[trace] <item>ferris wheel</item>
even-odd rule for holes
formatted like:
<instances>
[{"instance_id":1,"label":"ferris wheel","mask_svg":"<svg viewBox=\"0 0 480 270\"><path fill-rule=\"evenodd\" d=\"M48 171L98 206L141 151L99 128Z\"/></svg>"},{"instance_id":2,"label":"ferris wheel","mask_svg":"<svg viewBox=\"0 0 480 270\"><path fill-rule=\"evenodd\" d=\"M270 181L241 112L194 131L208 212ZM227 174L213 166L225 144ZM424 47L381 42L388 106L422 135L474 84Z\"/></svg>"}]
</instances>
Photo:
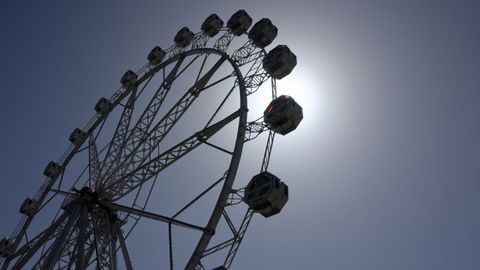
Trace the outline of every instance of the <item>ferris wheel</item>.
<instances>
[{"instance_id":1,"label":"ferris wheel","mask_svg":"<svg viewBox=\"0 0 480 270\"><path fill-rule=\"evenodd\" d=\"M142 219L158 222L166 232L165 243L156 244L166 253L160 256L165 263L164 269L229 269L255 213L270 217L280 212L288 200L288 186L268 170L275 134L285 135L297 128L303 117L302 108L289 96L277 96L276 81L288 75L296 65L296 57L286 45L279 45L267 53L265 49L277 36L277 27L264 17L252 26L252 18L242 9L231 16L226 24L214 13L201 24L201 31L195 34L185 26L174 36L174 45L165 50L156 45L147 56L148 63L136 71L128 70L121 78L121 87L109 98L102 97L94 106L95 114L83 128L75 128L68 138L71 144L59 159L48 163L44 171L45 179L35 196L26 198L19 208L22 217L13 233L0 240L0 269L134 269L135 258L129 244L134 240ZM248 183L237 182L243 147L253 143L255 152L259 157L259 171L249 177ZM261 115L248 116L248 101L254 99L259 90L271 90L271 101Z\"/></svg>"}]
</instances>

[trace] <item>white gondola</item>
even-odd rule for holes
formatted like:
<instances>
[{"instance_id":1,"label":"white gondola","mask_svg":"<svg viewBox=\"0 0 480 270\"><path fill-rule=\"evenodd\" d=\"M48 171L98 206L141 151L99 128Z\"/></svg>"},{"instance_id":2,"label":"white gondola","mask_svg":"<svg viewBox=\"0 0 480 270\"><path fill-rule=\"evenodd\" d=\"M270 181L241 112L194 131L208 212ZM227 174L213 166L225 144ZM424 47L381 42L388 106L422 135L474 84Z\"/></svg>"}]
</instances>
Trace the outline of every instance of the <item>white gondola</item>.
<instances>
[{"instance_id":1,"label":"white gondola","mask_svg":"<svg viewBox=\"0 0 480 270\"><path fill-rule=\"evenodd\" d=\"M188 29L190 28L184 27L181 29L180 29L174 38L174 43L175 41L176 46L183 48L184 48L189 45L192 40L193 40L194 35L195 34Z\"/></svg>"},{"instance_id":2,"label":"white gondola","mask_svg":"<svg viewBox=\"0 0 480 270\"><path fill-rule=\"evenodd\" d=\"M278 177L268 172L262 172L252 178L248 185L246 186L244 200L251 209L261 214L266 218L279 213L287 202L288 200L288 186L282 182Z\"/></svg>"},{"instance_id":3,"label":"white gondola","mask_svg":"<svg viewBox=\"0 0 480 270\"><path fill-rule=\"evenodd\" d=\"M269 104L264 112L264 121L271 130L282 135L285 135L294 130L298 127L303 118L303 110L301 106L291 97L286 95L282 95L274 100Z\"/></svg>"},{"instance_id":4,"label":"white gondola","mask_svg":"<svg viewBox=\"0 0 480 270\"><path fill-rule=\"evenodd\" d=\"M108 113L111 109L112 104L107 98L103 97L100 99L99 99L94 108L96 112L102 115L104 115Z\"/></svg>"},{"instance_id":5,"label":"white gondola","mask_svg":"<svg viewBox=\"0 0 480 270\"><path fill-rule=\"evenodd\" d=\"M0 240L0 257L7 257L12 255L13 251L12 241L9 238L5 237Z\"/></svg>"},{"instance_id":6,"label":"white gondola","mask_svg":"<svg viewBox=\"0 0 480 270\"><path fill-rule=\"evenodd\" d=\"M19 210L20 213L25 215L29 216L35 212L37 207L37 204L35 200L31 198L27 197L22 204Z\"/></svg>"},{"instance_id":7,"label":"white gondola","mask_svg":"<svg viewBox=\"0 0 480 270\"><path fill-rule=\"evenodd\" d=\"M245 10L239 10L231 16L227 23L227 25L229 29L234 35L239 36L247 32L247 31L250 27L252 23L252 19L249 15Z\"/></svg>"},{"instance_id":8,"label":"white gondola","mask_svg":"<svg viewBox=\"0 0 480 270\"><path fill-rule=\"evenodd\" d=\"M129 71L125 72L120 81L123 86L127 89L130 89L134 87L138 77L136 73L131 70L127 70Z\"/></svg>"},{"instance_id":9,"label":"white gondola","mask_svg":"<svg viewBox=\"0 0 480 270\"><path fill-rule=\"evenodd\" d=\"M147 57L148 60L151 65L156 65L162 62L162 61L166 55L166 53L163 49L158 46L155 46L150 52Z\"/></svg>"},{"instance_id":10,"label":"white gondola","mask_svg":"<svg viewBox=\"0 0 480 270\"><path fill-rule=\"evenodd\" d=\"M78 146L79 145L81 145L84 141L86 137L86 133L80 129L79 128L75 128L72 132L69 137L69 141L74 144Z\"/></svg>"},{"instance_id":11,"label":"white gondola","mask_svg":"<svg viewBox=\"0 0 480 270\"><path fill-rule=\"evenodd\" d=\"M206 20L201 24L201 29L207 36L212 37L216 35L221 29L224 23L223 20L221 20L219 16L215 14L213 14L206 18Z\"/></svg>"},{"instance_id":12,"label":"white gondola","mask_svg":"<svg viewBox=\"0 0 480 270\"><path fill-rule=\"evenodd\" d=\"M257 46L263 48L264 48L273 42L273 41L276 37L278 33L278 28L267 18L263 18L255 24L254 24L249 32L248 36L251 41Z\"/></svg>"},{"instance_id":13,"label":"white gondola","mask_svg":"<svg viewBox=\"0 0 480 270\"><path fill-rule=\"evenodd\" d=\"M296 57L286 45L279 45L273 49L264 57L263 62L263 67L268 73L272 77L276 79L280 79L288 75L293 70L297 63Z\"/></svg>"},{"instance_id":14,"label":"white gondola","mask_svg":"<svg viewBox=\"0 0 480 270\"><path fill-rule=\"evenodd\" d=\"M52 161L48 163L48 164L44 170L43 174L48 177L53 178L55 178L59 174L61 167L59 164L53 161Z\"/></svg>"}]
</instances>

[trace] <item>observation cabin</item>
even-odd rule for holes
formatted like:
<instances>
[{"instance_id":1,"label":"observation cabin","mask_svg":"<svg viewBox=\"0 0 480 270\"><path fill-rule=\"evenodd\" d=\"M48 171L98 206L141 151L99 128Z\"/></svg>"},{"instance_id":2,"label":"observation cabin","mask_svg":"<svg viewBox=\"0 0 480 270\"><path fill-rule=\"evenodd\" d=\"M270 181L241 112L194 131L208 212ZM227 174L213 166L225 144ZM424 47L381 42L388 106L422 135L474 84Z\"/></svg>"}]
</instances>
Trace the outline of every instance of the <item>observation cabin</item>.
<instances>
[{"instance_id":1,"label":"observation cabin","mask_svg":"<svg viewBox=\"0 0 480 270\"><path fill-rule=\"evenodd\" d=\"M263 18L254 25L251 29L248 34L248 38L252 41L255 46L259 47L264 48L273 42L276 37L278 33L278 28L272 23L270 19L266 18Z\"/></svg>"},{"instance_id":2,"label":"observation cabin","mask_svg":"<svg viewBox=\"0 0 480 270\"><path fill-rule=\"evenodd\" d=\"M282 135L285 135L294 130L298 127L303 118L303 110L301 106L291 97L286 95L282 95L271 102L268 106L264 112L264 121L269 128L273 131Z\"/></svg>"},{"instance_id":3,"label":"observation cabin","mask_svg":"<svg viewBox=\"0 0 480 270\"><path fill-rule=\"evenodd\" d=\"M77 146L82 144L86 137L86 133L79 128L75 128L72 132L69 137L69 141Z\"/></svg>"},{"instance_id":4,"label":"observation cabin","mask_svg":"<svg viewBox=\"0 0 480 270\"><path fill-rule=\"evenodd\" d=\"M215 36L221 29L224 23L222 19L216 14L211 14L210 16L205 19L201 26L201 30L208 36L211 37Z\"/></svg>"},{"instance_id":5,"label":"observation cabin","mask_svg":"<svg viewBox=\"0 0 480 270\"><path fill-rule=\"evenodd\" d=\"M174 38L174 43L175 41L176 46L183 48L184 48L189 45L192 40L193 40L194 34L193 32L189 30L190 29L186 27L182 27L177 33Z\"/></svg>"},{"instance_id":6,"label":"observation cabin","mask_svg":"<svg viewBox=\"0 0 480 270\"><path fill-rule=\"evenodd\" d=\"M57 163L53 161L52 161L48 163L48 164L44 170L43 174L48 177L53 178L55 178L60 172L61 166Z\"/></svg>"},{"instance_id":7,"label":"observation cabin","mask_svg":"<svg viewBox=\"0 0 480 270\"><path fill-rule=\"evenodd\" d=\"M231 16L227 23L228 29L229 27L230 32L237 36L239 36L247 32L247 31L250 27L252 23L252 19L249 15L245 10L239 10Z\"/></svg>"},{"instance_id":8,"label":"observation cabin","mask_svg":"<svg viewBox=\"0 0 480 270\"><path fill-rule=\"evenodd\" d=\"M22 204L19 210L20 213L25 215L29 216L35 212L37 207L37 203L34 199L27 197Z\"/></svg>"},{"instance_id":9,"label":"observation cabin","mask_svg":"<svg viewBox=\"0 0 480 270\"><path fill-rule=\"evenodd\" d=\"M12 247L13 241L6 237L5 237L0 240L0 257L7 257L12 255L13 251Z\"/></svg>"},{"instance_id":10,"label":"observation cabin","mask_svg":"<svg viewBox=\"0 0 480 270\"><path fill-rule=\"evenodd\" d=\"M127 70L129 71L125 72L120 81L123 86L127 89L131 89L134 87L138 77L136 73L131 70Z\"/></svg>"},{"instance_id":11,"label":"observation cabin","mask_svg":"<svg viewBox=\"0 0 480 270\"><path fill-rule=\"evenodd\" d=\"M264 57L263 62L263 67L268 74L272 77L276 79L281 79L290 74L296 65L297 64L296 55L292 53L290 49L285 45L278 45L273 49Z\"/></svg>"},{"instance_id":12,"label":"observation cabin","mask_svg":"<svg viewBox=\"0 0 480 270\"><path fill-rule=\"evenodd\" d=\"M251 209L261 214L265 217L269 217L280 212L288 200L288 187L285 183L281 182L279 178L271 173L267 172L263 172L254 176L246 187L245 192L244 200Z\"/></svg>"},{"instance_id":13,"label":"observation cabin","mask_svg":"<svg viewBox=\"0 0 480 270\"><path fill-rule=\"evenodd\" d=\"M148 60L150 65L155 65L160 64L166 55L166 53L161 47L157 46L150 51L150 52L147 57L147 61Z\"/></svg>"},{"instance_id":14,"label":"observation cabin","mask_svg":"<svg viewBox=\"0 0 480 270\"><path fill-rule=\"evenodd\" d=\"M99 99L94 108L96 112L102 115L104 115L108 113L111 110L112 104L107 98L103 97L100 99Z\"/></svg>"}]
</instances>

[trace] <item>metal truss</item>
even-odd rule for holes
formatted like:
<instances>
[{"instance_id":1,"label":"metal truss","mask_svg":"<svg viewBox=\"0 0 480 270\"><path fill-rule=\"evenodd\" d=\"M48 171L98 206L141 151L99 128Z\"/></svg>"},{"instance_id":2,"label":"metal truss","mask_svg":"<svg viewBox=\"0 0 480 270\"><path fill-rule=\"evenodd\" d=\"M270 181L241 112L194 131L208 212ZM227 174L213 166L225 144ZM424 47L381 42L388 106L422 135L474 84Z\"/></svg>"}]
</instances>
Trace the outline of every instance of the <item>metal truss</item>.
<instances>
[{"instance_id":1,"label":"metal truss","mask_svg":"<svg viewBox=\"0 0 480 270\"><path fill-rule=\"evenodd\" d=\"M254 45L252 41L248 41L242 46L236 50L232 53L232 59L236 62L238 66L243 66L256 60L260 57L259 56L263 59L262 54L264 51L263 49Z\"/></svg>"},{"instance_id":2,"label":"metal truss","mask_svg":"<svg viewBox=\"0 0 480 270\"><path fill-rule=\"evenodd\" d=\"M199 32L201 33L196 34L193 39L192 44L192 49L204 48L206 45L209 39L209 37L206 33L202 32Z\"/></svg>"},{"instance_id":3,"label":"metal truss","mask_svg":"<svg viewBox=\"0 0 480 270\"><path fill-rule=\"evenodd\" d=\"M122 172L122 175L128 174L135 169L147 159L177 122L195 100L201 92L207 89L207 84L215 72L218 70L225 60L225 58L221 57L210 70L189 89L186 93L169 111L150 131L139 128L137 133L131 132L133 140L139 142L124 160L130 162L126 166L126 170ZM106 191L112 194L118 192L115 188L113 191ZM113 198L119 198L119 196L114 195ZM125 194L120 191L121 196ZM141 125L145 126L146 124Z\"/></svg>"},{"instance_id":4,"label":"metal truss","mask_svg":"<svg viewBox=\"0 0 480 270\"><path fill-rule=\"evenodd\" d=\"M243 144L256 138L267 129L261 118L247 123L247 96L256 92L270 77L263 69L262 60L266 54L264 49L257 47L250 41L231 53L227 53L235 35L225 27L220 30L220 37L213 42L212 48L208 48L209 37L204 33L197 33L188 47L173 46L167 49L167 59L158 65L146 65L137 72L141 76L133 88L120 87L111 97L112 108L123 107L113 135L105 147L99 151L96 140L108 115L95 114L82 130L85 134L86 148L81 148L83 143L71 145L58 161L61 168L58 175L46 178L35 198L39 205L43 205L48 194L64 196L62 208L50 226L30 239L27 238L27 230L37 212L23 218L11 236L13 253L3 261L1 270L29 268L36 269L85 269L89 268L114 270L120 268L133 269L126 241L130 231L125 235L122 229L129 216L134 217L135 223L142 218L154 220L168 224L170 269L174 269L172 227L177 226L200 232L201 237L185 269L205 269L201 259L224 250L227 254L223 264L226 269L230 267L248 228L254 213L251 209L247 210L241 222L237 225L229 214L230 208L242 203L244 189L232 189L240 160ZM202 144L210 146L228 154L231 162L224 175L182 208L171 217L144 210L152 190L141 207L135 203L142 186L166 168L179 160ZM203 129L195 133L160 154L159 145L194 102L204 91L230 78L234 78L232 87ZM88 182L80 191L71 186L69 192L61 190L61 180L56 191L52 188L58 178L63 178L63 172L70 161L84 149L88 149ZM158 113L173 84L200 56L204 57L195 82L177 102L159 120ZM222 186L219 197L207 224L194 224L180 220L178 216L218 185ZM209 142L210 138L234 120L239 121L234 150L228 150ZM134 124L134 110L139 108L137 100L154 76L162 76L162 82L139 115ZM240 92L240 108L221 120L213 121L235 88ZM209 245L220 219L224 220L232 237L212 246ZM261 169L267 171L275 134L270 130ZM224 63L229 63L233 70L230 74L211 83L211 80ZM118 202L135 190L137 194L132 205L123 205ZM216 55L220 57L209 70L203 71L207 58L211 55ZM272 79L272 98L276 97L276 81ZM166 69L169 65L173 66L166 75ZM240 67L245 67L246 73L242 74ZM185 60L191 56L195 58L189 62Z\"/></svg>"},{"instance_id":5,"label":"metal truss","mask_svg":"<svg viewBox=\"0 0 480 270\"><path fill-rule=\"evenodd\" d=\"M122 197L132 191L170 165L207 140L222 128L240 115L240 111L237 111L224 119L203 130L198 132L174 146L165 152L154 158L147 163L141 166L109 186L107 188L116 191L116 196L113 197L114 200Z\"/></svg>"},{"instance_id":6,"label":"metal truss","mask_svg":"<svg viewBox=\"0 0 480 270\"><path fill-rule=\"evenodd\" d=\"M262 61L264 56L264 52L263 51L260 53L252 60L253 62L245 76L245 85L247 89L247 94L250 95L256 92L265 81L269 79L269 76L267 72L263 70L263 63Z\"/></svg>"},{"instance_id":7,"label":"metal truss","mask_svg":"<svg viewBox=\"0 0 480 270\"><path fill-rule=\"evenodd\" d=\"M228 214L225 207L222 213L222 215L232 233L232 237L206 249L201 256L202 258L211 255L228 248L228 252L225 260L223 266L229 269L238 251L255 212L252 209L248 208L243 219L237 228ZM270 131L268 137L267 143L261 168L261 171L267 171L275 134L274 132ZM225 204L225 206L231 206L236 205L243 200L243 188L238 190L232 190L228 200Z\"/></svg>"},{"instance_id":8,"label":"metal truss","mask_svg":"<svg viewBox=\"0 0 480 270\"><path fill-rule=\"evenodd\" d=\"M94 136L90 136L89 139L89 149L88 147L89 153L89 186L95 185L100 181L101 171L101 165L98 156L98 152Z\"/></svg>"},{"instance_id":9,"label":"metal truss","mask_svg":"<svg viewBox=\"0 0 480 270\"><path fill-rule=\"evenodd\" d=\"M116 156L109 166L107 163L108 168L100 185L97 189L100 189L112 182L127 169L126 166L120 167L131 154L135 145L144 138L146 132L152 124L155 117L170 89L184 58L181 57L160 86L143 112L139 120L129 134L124 137L118 148L123 150L121 154ZM132 95L132 108L136 98ZM107 156L108 158L108 151Z\"/></svg>"},{"instance_id":10,"label":"metal truss","mask_svg":"<svg viewBox=\"0 0 480 270\"><path fill-rule=\"evenodd\" d=\"M130 96L121 116L118 124L108 148L107 153L103 162L102 163L102 168L107 168L105 175L110 175L110 171L115 161L121 156L123 143L128 135L128 128L130 124L135 102L135 95L136 91L133 91ZM96 189L100 188L101 182L94 183Z\"/></svg>"},{"instance_id":11,"label":"metal truss","mask_svg":"<svg viewBox=\"0 0 480 270\"><path fill-rule=\"evenodd\" d=\"M215 49L222 52L225 52L228 48L230 44L234 38L235 37L233 33L227 30L223 34L215 43L213 47Z\"/></svg>"},{"instance_id":12,"label":"metal truss","mask_svg":"<svg viewBox=\"0 0 480 270\"><path fill-rule=\"evenodd\" d=\"M245 142L250 141L257 138L260 134L267 130L267 127L265 123L259 119L258 120L247 123L245 136L244 140Z\"/></svg>"}]
</instances>

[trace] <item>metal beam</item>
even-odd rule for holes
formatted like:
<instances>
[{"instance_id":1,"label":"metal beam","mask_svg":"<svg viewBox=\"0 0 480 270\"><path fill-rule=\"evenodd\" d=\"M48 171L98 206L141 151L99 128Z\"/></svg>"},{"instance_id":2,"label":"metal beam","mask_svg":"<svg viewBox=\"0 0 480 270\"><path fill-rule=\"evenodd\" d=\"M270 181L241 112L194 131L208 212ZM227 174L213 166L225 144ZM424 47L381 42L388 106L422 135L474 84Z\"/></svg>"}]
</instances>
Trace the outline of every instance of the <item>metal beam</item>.
<instances>
[{"instance_id":1,"label":"metal beam","mask_svg":"<svg viewBox=\"0 0 480 270\"><path fill-rule=\"evenodd\" d=\"M60 234L52 245L52 248L49 253L41 270L52 270L56 263L58 259L68 235L69 235L71 230L77 219L80 211L80 205L77 205L72 211L69 217L65 226Z\"/></svg>"},{"instance_id":2,"label":"metal beam","mask_svg":"<svg viewBox=\"0 0 480 270\"><path fill-rule=\"evenodd\" d=\"M13 253L12 259L19 255L22 255L12 268L13 269L22 269L23 267L28 261L38 250L45 242L52 238L52 236L60 227L64 222L70 213L65 211L53 224L36 237L29 242L23 246L14 254Z\"/></svg>"},{"instance_id":3,"label":"metal beam","mask_svg":"<svg viewBox=\"0 0 480 270\"><path fill-rule=\"evenodd\" d=\"M123 257L124 257L125 267L126 265L127 270L133 270L133 269L130 257L128 251L124 236L123 237L123 233L120 228L118 228L117 233Z\"/></svg>"},{"instance_id":4,"label":"metal beam","mask_svg":"<svg viewBox=\"0 0 480 270\"><path fill-rule=\"evenodd\" d=\"M204 231L204 228L202 227L185 222L154 213L140 210L125 206L120 205L115 203L101 203L103 204L111 209L143 217L167 223L171 223L178 226L201 231Z\"/></svg>"},{"instance_id":5,"label":"metal beam","mask_svg":"<svg viewBox=\"0 0 480 270\"><path fill-rule=\"evenodd\" d=\"M148 162L136 169L108 187L110 189L118 190L117 196L114 197L115 200L124 196L157 174L194 149L212 136L226 125L238 117L241 113L242 109L240 109L218 122L196 133Z\"/></svg>"},{"instance_id":6,"label":"metal beam","mask_svg":"<svg viewBox=\"0 0 480 270\"><path fill-rule=\"evenodd\" d=\"M261 167L261 172L267 171L271 154L273 146L273 144L275 136L275 132L274 132L270 130L268 137L263 159Z\"/></svg>"},{"instance_id":7,"label":"metal beam","mask_svg":"<svg viewBox=\"0 0 480 270\"><path fill-rule=\"evenodd\" d=\"M252 209L248 209L243 220L241 225L238 231L238 233L235 239L235 241L232 245L225 260L224 265L225 267L230 268L231 265L240 245L242 241L250 223L254 213Z\"/></svg>"},{"instance_id":8,"label":"metal beam","mask_svg":"<svg viewBox=\"0 0 480 270\"><path fill-rule=\"evenodd\" d=\"M78 223L79 233L78 231L76 250L76 258L75 256L76 264L76 269L81 270L82 270L86 269L85 262L84 252L86 240L86 232L88 224L88 211L86 206L82 204L81 208L82 207Z\"/></svg>"},{"instance_id":9,"label":"metal beam","mask_svg":"<svg viewBox=\"0 0 480 270\"><path fill-rule=\"evenodd\" d=\"M122 146L126 138L131 119L133 113L134 105L136 97L136 89L132 91L118 123L113 137L110 143L106 154L101 167L101 171L104 175L108 175L114 163L118 160L122 150ZM98 179L101 180L97 183L93 183L96 190L102 185L103 179Z\"/></svg>"},{"instance_id":10,"label":"metal beam","mask_svg":"<svg viewBox=\"0 0 480 270\"><path fill-rule=\"evenodd\" d=\"M123 154L116 159L116 164L123 164L127 158L130 158L130 155L133 150L135 145L142 139L152 123L169 91L174 80L185 57L180 57L175 65L158 88L154 95L148 104L135 125L122 144ZM105 176L102 185L102 187L115 180L115 174L120 174L123 172L119 172L119 168L109 168Z\"/></svg>"},{"instance_id":11,"label":"metal beam","mask_svg":"<svg viewBox=\"0 0 480 270\"><path fill-rule=\"evenodd\" d=\"M225 57L222 56L207 73L194 84L185 94L150 131L144 131L137 145L125 159L123 163L126 163L126 167L127 171L123 173L123 175L127 174L145 162L149 158L151 154L158 146L168 133L196 99L199 93L205 90L205 86L220 67L225 62ZM109 193L118 195L118 190L115 189L106 191ZM112 185L107 185L107 187L112 187ZM117 195L114 199L118 199ZM121 193L121 196L126 195Z\"/></svg>"}]
</instances>

